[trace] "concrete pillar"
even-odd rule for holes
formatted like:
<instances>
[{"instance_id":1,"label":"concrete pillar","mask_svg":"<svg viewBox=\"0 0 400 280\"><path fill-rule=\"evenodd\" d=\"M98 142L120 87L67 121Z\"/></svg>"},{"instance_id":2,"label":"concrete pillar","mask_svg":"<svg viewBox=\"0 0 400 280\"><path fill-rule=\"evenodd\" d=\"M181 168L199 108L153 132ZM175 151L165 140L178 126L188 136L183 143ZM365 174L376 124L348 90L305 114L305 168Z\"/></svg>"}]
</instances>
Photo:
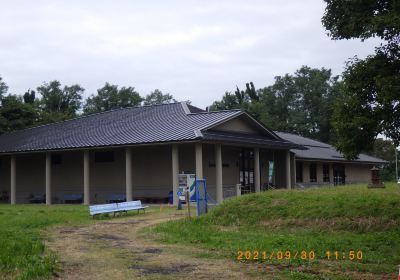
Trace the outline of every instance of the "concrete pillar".
<instances>
[{"instance_id":1,"label":"concrete pillar","mask_svg":"<svg viewBox=\"0 0 400 280\"><path fill-rule=\"evenodd\" d=\"M293 166L292 164L294 176L293 177L293 183L296 187L297 170L296 160L296 156L294 154L293 157Z\"/></svg>"},{"instance_id":2,"label":"concrete pillar","mask_svg":"<svg viewBox=\"0 0 400 280\"><path fill-rule=\"evenodd\" d=\"M16 159L15 155L11 155L11 170L10 175L11 177L10 182L11 186L10 199L10 203L12 204L16 204Z\"/></svg>"},{"instance_id":3,"label":"concrete pillar","mask_svg":"<svg viewBox=\"0 0 400 280\"><path fill-rule=\"evenodd\" d=\"M215 156L216 176L216 198L218 203L222 203L223 199L223 185L222 166L222 148L220 144L216 144L215 147Z\"/></svg>"},{"instance_id":4,"label":"concrete pillar","mask_svg":"<svg viewBox=\"0 0 400 280\"><path fill-rule=\"evenodd\" d=\"M125 155L126 175L126 201L132 201L133 197L132 193L133 193L132 174L132 153L131 148L127 147L125 151Z\"/></svg>"},{"instance_id":5,"label":"concrete pillar","mask_svg":"<svg viewBox=\"0 0 400 280\"><path fill-rule=\"evenodd\" d=\"M196 178L199 179L204 179L203 174L203 167L202 150L202 143L196 143L195 148L195 152L196 170Z\"/></svg>"},{"instance_id":6,"label":"concrete pillar","mask_svg":"<svg viewBox=\"0 0 400 280\"><path fill-rule=\"evenodd\" d=\"M178 177L179 169L179 149L177 144L173 144L175 145L172 145L172 175L173 195L173 203L174 205L178 205L178 198L177 194L179 186L179 181Z\"/></svg>"},{"instance_id":7,"label":"concrete pillar","mask_svg":"<svg viewBox=\"0 0 400 280\"><path fill-rule=\"evenodd\" d=\"M255 192L260 192L261 188L260 179L261 179L260 170L260 152L259 148L255 148L254 151L254 180Z\"/></svg>"},{"instance_id":8,"label":"concrete pillar","mask_svg":"<svg viewBox=\"0 0 400 280\"><path fill-rule=\"evenodd\" d=\"M51 175L51 153L47 152L45 156L46 156L45 169L45 179L46 197L46 204L49 205L52 203L52 194Z\"/></svg>"},{"instance_id":9,"label":"concrete pillar","mask_svg":"<svg viewBox=\"0 0 400 280\"><path fill-rule=\"evenodd\" d=\"M85 205L89 205L90 203L90 163L89 152L90 151L86 150L84 152L84 203Z\"/></svg>"},{"instance_id":10,"label":"concrete pillar","mask_svg":"<svg viewBox=\"0 0 400 280\"><path fill-rule=\"evenodd\" d=\"M287 189L291 189L291 160L290 151L287 151L286 156L286 187Z\"/></svg>"}]
</instances>

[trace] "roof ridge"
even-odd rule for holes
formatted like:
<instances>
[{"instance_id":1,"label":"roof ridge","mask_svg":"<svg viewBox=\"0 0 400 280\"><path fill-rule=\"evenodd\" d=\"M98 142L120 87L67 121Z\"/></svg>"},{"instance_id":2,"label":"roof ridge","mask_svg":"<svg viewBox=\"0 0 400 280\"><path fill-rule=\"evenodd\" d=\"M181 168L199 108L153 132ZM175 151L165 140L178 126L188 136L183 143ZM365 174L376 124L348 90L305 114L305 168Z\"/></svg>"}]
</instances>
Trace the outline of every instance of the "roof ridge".
<instances>
[{"instance_id":1,"label":"roof ridge","mask_svg":"<svg viewBox=\"0 0 400 280\"><path fill-rule=\"evenodd\" d=\"M208 111L193 113L189 113L188 115L204 114L216 113L227 112L231 112L242 111L242 109L229 109L225 110L213 111Z\"/></svg>"}]
</instances>

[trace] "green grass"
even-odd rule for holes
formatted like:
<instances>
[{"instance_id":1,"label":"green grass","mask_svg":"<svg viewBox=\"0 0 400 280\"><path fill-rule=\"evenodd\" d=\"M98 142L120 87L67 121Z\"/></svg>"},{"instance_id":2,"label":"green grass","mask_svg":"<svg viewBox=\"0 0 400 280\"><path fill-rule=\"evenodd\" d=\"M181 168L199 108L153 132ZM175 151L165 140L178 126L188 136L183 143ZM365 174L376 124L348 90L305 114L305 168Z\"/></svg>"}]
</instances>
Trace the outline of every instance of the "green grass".
<instances>
[{"instance_id":1,"label":"green grass","mask_svg":"<svg viewBox=\"0 0 400 280\"><path fill-rule=\"evenodd\" d=\"M352 278L361 279L371 274L396 274L400 261L400 186L388 183L385 189L369 189L364 185L357 185L292 191L280 190L248 195L226 201L206 215L195 219L169 222L158 225L151 230L158 239L170 243L184 243L212 250L214 256L236 259L238 250L278 251L296 251L315 251L316 257L313 261L297 259L285 260L257 260L278 267L290 279L347 279ZM363 259L359 261L346 259L334 260L327 260L325 254L327 250L333 251L348 252L352 250L363 252Z\"/></svg>"},{"instance_id":2,"label":"green grass","mask_svg":"<svg viewBox=\"0 0 400 280\"><path fill-rule=\"evenodd\" d=\"M89 222L93 219L89 219L87 206L75 206L61 205L57 206L33 205L0 205L0 278L24 279L47 278L51 277L57 268L57 260L55 256L49 252L47 252L43 242L44 230L51 226L59 224L70 225L80 224Z\"/></svg>"}]
</instances>

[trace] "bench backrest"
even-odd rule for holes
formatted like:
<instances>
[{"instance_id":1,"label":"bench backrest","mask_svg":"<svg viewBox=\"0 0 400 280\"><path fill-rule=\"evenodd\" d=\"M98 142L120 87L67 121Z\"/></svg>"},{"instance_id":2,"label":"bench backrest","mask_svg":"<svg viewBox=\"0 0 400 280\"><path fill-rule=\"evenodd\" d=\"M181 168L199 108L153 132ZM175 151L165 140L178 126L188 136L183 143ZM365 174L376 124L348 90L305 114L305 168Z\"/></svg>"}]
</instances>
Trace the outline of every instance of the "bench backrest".
<instances>
[{"instance_id":1,"label":"bench backrest","mask_svg":"<svg viewBox=\"0 0 400 280\"><path fill-rule=\"evenodd\" d=\"M136 201L131 201L119 203L102 204L98 205L90 205L89 207L90 215L92 215L104 213L109 213L121 211L135 210L139 209L143 209L143 207L140 200Z\"/></svg>"},{"instance_id":2,"label":"bench backrest","mask_svg":"<svg viewBox=\"0 0 400 280\"><path fill-rule=\"evenodd\" d=\"M138 201L130 201L126 202L118 203L118 208L121 210L133 210L142 208L142 205L140 200L136 200Z\"/></svg>"},{"instance_id":3,"label":"bench backrest","mask_svg":"<svg viewBox=\"0 0 400 280\"><path fill-rule=\"evenodd\" d=\"M91 205L89 207L90 215L105 213L107 213L119 211L117 203L113 203L109 204Z\"/></svg>"}]
</instances>

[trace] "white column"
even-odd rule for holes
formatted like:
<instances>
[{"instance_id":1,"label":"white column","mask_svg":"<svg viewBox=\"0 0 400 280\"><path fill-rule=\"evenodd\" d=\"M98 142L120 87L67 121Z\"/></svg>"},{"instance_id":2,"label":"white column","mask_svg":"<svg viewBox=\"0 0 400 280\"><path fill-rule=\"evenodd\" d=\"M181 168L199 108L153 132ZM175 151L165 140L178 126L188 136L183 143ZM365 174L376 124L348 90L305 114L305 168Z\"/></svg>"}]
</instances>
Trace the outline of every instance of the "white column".
<instances>
[{"instance_id":1,"label":"white column","mask_svg":"<svg viewBox=\"0 0 400 280\"><path fill-rule=\"evenodd\" d=\"M177 194L179 186L178 174L179 172L179 151L178 146L179 145L175 144L173 145L172 146L172 175L173 195L173 203L174 205L178 205L178 198Z\"/></svg>"},{"instance_id":2,"label":"white column","mask_svg":"<svg viewBox=\"0 0 400 280\"><path fill-rule=\"evenodd\" d=\"M218 203L222 203L223 199L223 186L222 167L222 149L220 144L216 144L215 147L215 157L216 177L216 198Z\"/></svg>"},{"instance_id":3,"label":"white column","mask_svg":"<svg viewBox=\"0 0 400 280\"><path fill-rule=\"evenodd\" d=\"M132 179L132 153L131 148L127 147L125 151L126 169L126 201L132 201L133 196L132 194L133 190Z\"/></svg>"},{"instance_id":4,"label":"white column","mask_svg":"<svg viewBox=\"0 0 400 280\"><path fill-rule=\"evenodd\" d=\"M286 156L286 185L287 189L291 189L291 168L290 151L287 151Z\"/></svg>"},{"instance_id":5,"label":"white column","mask_svg":"<svg viewBox=\"0 0 400 280\"><path fill-rule=\"evenodd\" d=\"M45 169L45 179L46 197L46 204L49 205L52 203L52 195L51 188L52 190L51 181L51 153L47 152L45 156L46 156Z\"/></svg>"},{"instance_id":6,"label":"white column","mask_svg":"<svg viewBox=\"0 0 400 280\"><path fill-rule=\"evenodd\" d=\"M90 169L89 152L90 151L86 150L84 152L84 203L85 205L89 205L90 203Z\"/></svg>"},{"instance_id":7,"label":"white column","mask_svg":"<svg viewBox=\"0 0 400 280\"><path fill-rule=\"evenodd\" d=\"M254 176L255 192L260 192L261 188L260 187L260 152L259 148L255 148L254 151Z\"/></svg>"},{"instance_id":8,"label":"white column","mask_svg":"<svg viewBox=\"0 0 400 280\"><path fill-rule=\"evenodd\" d=\"M10 200L11 204L16 204L16 160L15 155L11 155L11 164L10 181L11 187Z\"/></svg>"},{"instance_id":9,"label":"white column","mask_svg":"<svg viewBox=\"0 0 400 280\"><path fill-rule=\"evenodd\" d=\"M204 179L203 174L203 167L202 150L202 143L196 143L195 147L195 151L196 169L196 178L199 179Z\"/></svg>"}]
</instances>

